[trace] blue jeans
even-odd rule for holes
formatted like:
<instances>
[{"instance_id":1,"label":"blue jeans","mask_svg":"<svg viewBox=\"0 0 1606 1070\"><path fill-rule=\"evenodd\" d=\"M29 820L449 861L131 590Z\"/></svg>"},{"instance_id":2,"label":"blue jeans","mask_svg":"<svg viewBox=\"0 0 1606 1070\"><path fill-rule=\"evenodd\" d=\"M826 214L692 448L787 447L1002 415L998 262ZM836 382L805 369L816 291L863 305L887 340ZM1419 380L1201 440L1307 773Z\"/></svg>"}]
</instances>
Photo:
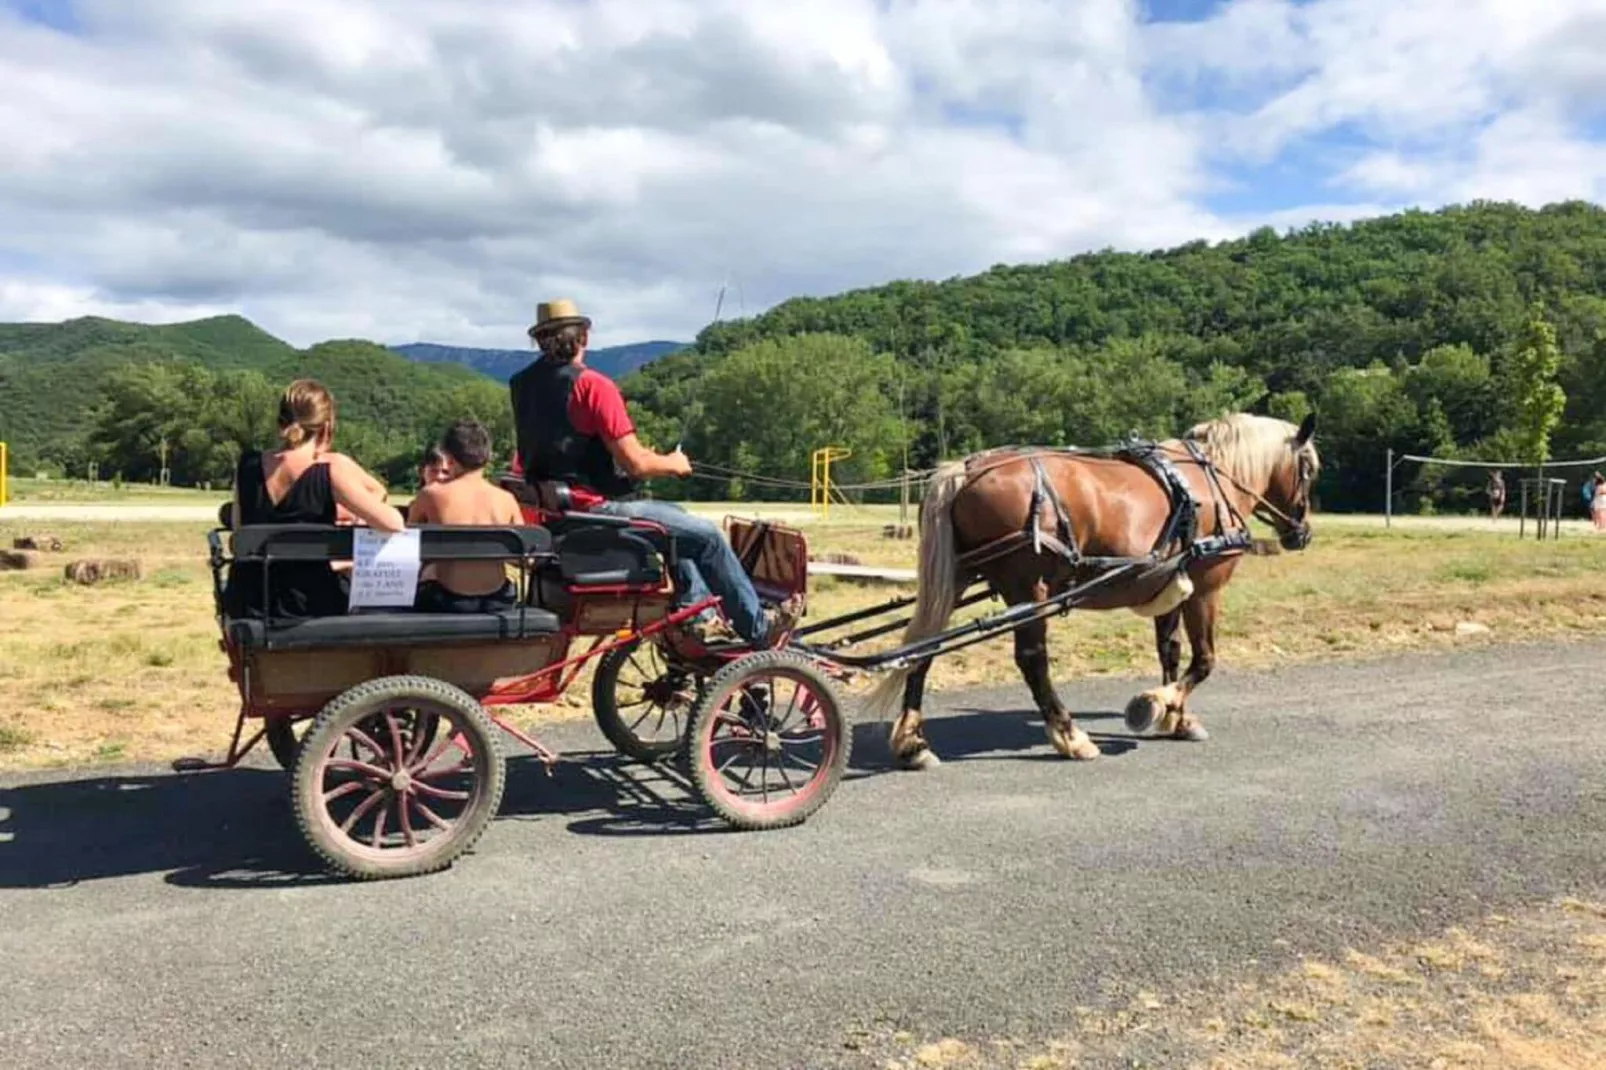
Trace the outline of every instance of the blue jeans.
<instances>
[{"instance_id":1,"label":"blue jeans","mask_svg":"<svg viewBox=\"0 0 1606 1070\"><path fill-rule=\"evenodd\" d=\"M592 511L616 516L643 519L662 525L674 536L678 559L675 578L681 606L709 597L710 590L721 599L722 608L732 627L743 639L761 645L767 636L768 624L763 615L759 598L740 562L718 525L688 512L676 503L656 500L637 500L624 502L608 501L596 506ZM663 553L663 541L656 532L642 532Z\"/></svg>"}]
</instances>

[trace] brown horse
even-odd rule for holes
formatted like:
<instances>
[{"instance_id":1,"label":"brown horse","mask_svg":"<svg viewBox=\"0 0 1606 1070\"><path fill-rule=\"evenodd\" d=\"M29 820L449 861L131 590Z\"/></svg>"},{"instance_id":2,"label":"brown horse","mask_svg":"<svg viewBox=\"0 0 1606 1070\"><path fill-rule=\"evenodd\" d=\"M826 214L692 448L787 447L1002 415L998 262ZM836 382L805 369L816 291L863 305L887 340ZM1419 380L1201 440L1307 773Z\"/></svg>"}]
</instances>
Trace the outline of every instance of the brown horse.
<instances>
[{"instance_id":1,"label":"brown horse","mask_svg":"<svg viewBox=\"0 0 1606 1070\"><path fill-rule=\"evenodd\" d=\"M1193 541L1245 530L1245 516L1254 515L1274 527L1284 549L1300 550L1309 544L1310 494L1319 469L1312 416L1300 424L1240 412L1198 425L1182 437L1154 445L1145 464L1141 452L1002 449L976 454L944 465L935 472L922 505L917 603L903 641L911 643L943 631L965 586L978 577L1010 605L1041 601L1109 570L1111 559L1142 558L1155 550L1173 566L1136 572L1092 591L1077 607L1102 611L1123 608L1153 619L1163 685L1135 697L1126 708L1127 725L1140 734L1156 727L1179 739L1202 740L1208 736L1186 701L1210 674L1215 662L1215 628L1223 590L1234 574L1243 549L1177 558ZM1067 758L1088 760L1101 752L1062 705L1050 678L1046 618L1015 629L1015 659L1041 713L1050 742ZM892 728L890 744L897 763L918 770L940 764L924 735L921 705L930 659L888 673L868 699L870 709L889 715L901 694L903 707ZM1180 679L1181 644L1175 633L1179 617L1189 637L1193 659ZM1179 500L1191 513L1193 531L1171 529Z\"/></svg>"}]
</instances>

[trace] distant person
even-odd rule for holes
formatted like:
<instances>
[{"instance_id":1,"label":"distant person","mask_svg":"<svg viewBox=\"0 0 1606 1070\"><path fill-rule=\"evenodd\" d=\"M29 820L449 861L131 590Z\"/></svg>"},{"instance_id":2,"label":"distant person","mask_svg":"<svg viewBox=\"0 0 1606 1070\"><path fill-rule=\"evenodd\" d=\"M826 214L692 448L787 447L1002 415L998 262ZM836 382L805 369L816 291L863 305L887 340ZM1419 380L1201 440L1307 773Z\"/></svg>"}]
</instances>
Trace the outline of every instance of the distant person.
<instances>
[{"instance_id":1,"label":"distant person","mask_svg":"<svg viewBox=\"0 0 1606 1070\"><path fill-rule=\"evenodd\" d=\"M522 525L524 517L514 496L485 480L483 471L492 456L491 434L476 420L463 419L451 424L440 443L446 459L446 479L423 486L411 506L409 523L472 526ZM500 561L439 561L424 566L415 606L425 612L488 612L516 605L519 592Z\"/></svg>"},{"instance_id":2,"label":"distant person","mask_svg":"<svg viewBox=\"0 0 1606 1070\"><path fill-rule=\"evenodd\" d=\"M450 464L446 454L439 443L428 445L423 453L417 472L420 490L432 484L447 481L450 477ZM409 523L416 522L413 515L413 503L410 502L407 515Z\"/></svg>"},{"instance_id":3,"label":"distant person","mask_svg":"<svg viewBox=\"0 0 1606 1070\"><path fill-rule=\"evenodd\" d=\"M1606 530L1606 492L1606 477L1599 472L1595 472L1589 485L1591 489L1590 498L1592 521L1596 530Z\"/></svg>"},{"instance_id":4,"label":"distant person","mask_svg":"<svg viewBox=\"0 0 1606 1070\"><path fill-rule=\"evenodd\" d=\"M449 459L441 445L437 443L427 447L423 453L418 471L420 489L431 484L448 480L451 476Z\"/></svg>"},{"instance_id":5,"label":"distant person","mask_svg":"<svg viewBox=\"0 0 1606 1070\"><path fill-rule=\"evenodd\" d=\"M255 524L335 524L339 512L384 533L403 530L404 521L401 513L383 500L383 486L352 459L332 450L336 408L331 394L316 380L303 379L292 382L282 393L277 421L281 447L270 451L248 450L240 456L235 473L232 529ZM321 562L283 562L272 567L270 617L294 619L346 613L349 600L347 584L331 565ZM231 566L225 588L225 605L231 616L260 616L263 612L262 571L259 566Z\"/></svg>"},{"instance_id":6,"label":"distant person","mask_svg":"<svg viewBox=\"0 0 1606 1070\"><path fill-rule=\"evenodd\" d=\"M641 444L621 391L610 378L584 364L592 320L580 314L572 301L560 299L540 304L529 334L542 356L513 375L509 383L517 436L517 471L527 483L560 482L568 486L574 509L654 522L669 531L680 554L676 585L681 606L702 600L710 589L720 598L729 626L710 610L687 628L705 642L732 639L731 630L752 646L770 646L793 627L801 611L795 601L766 611L748 576L719 527L671 502L638 498L639 481L658 477L691 475L691 462L678 448L664 455ZM662 553L666 546L656 532L642 532Z\"/></svg>"},{"instance_id":7,"label":"distant person","mask_svg":"<svg viewBox=\"0 0 1606 1070\"><path fill-rule=\"evenodd\" d=\"M1490 477L1486 489L1488 504L1492 521L1498 521L1507 500L1507 492L1502 470L1494 469Z\"/></svg>"}]
</instances>

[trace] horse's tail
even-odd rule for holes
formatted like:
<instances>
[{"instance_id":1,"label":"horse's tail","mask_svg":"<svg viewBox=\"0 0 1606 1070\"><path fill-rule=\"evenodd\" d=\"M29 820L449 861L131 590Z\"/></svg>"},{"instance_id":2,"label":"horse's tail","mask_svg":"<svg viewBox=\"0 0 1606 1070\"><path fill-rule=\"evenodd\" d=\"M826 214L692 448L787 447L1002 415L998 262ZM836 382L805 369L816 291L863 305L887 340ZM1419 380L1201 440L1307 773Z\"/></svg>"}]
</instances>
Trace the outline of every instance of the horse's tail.
<instances>
[{"instance_id":1,"label":"horse's tail","mask_svg":"<svg viewBox=\"0 0 1606 1070\"><path fill-rule=\"evenodd\" d=\"M952 504L966 481L966 463L961 459L942 465L934 473L924 498L919 516L920 544L917 572L917 598L913 615L904 633L903 642L908 644L937 633L943 628L952 614L958 597L957 550L951 515ZM907 667L888 672L866 699L866 709L873 715L884 716L892 712L901 699L904 685L912 669Z\"/></svg>"}]
</instances>

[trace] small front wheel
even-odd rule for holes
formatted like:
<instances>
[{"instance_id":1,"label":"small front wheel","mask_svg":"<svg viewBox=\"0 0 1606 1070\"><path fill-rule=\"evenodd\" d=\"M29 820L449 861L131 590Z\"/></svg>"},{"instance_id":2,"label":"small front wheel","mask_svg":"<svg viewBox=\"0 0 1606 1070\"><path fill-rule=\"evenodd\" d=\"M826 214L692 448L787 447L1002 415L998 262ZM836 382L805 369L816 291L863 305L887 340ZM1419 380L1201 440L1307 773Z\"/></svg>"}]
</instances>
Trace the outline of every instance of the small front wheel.
<instances>
[{"instance_id":1,"label":"small front wheel","mask_svg":"<svg viewBox=\"0 0 1606 1070\"><path fill-rule=\"evenodd\" d=\"M598 727L621 754L649 765L675 755L683 746L691 705L698 691L698 683L687 670L669 663L656 642L637 638L612 648L599 659L592 686L593 710Z\"/></svg>"},{"instance_id":2,"label":"small front wheel","mask_svg":"<svg viewBox=\"0 0 1606 1070\"><path fill-rule=\"evenodd\" d=\"M703 798L731 825L748 830L768 830L800 824L821 807L834 792L846 768L851 748L851 733L840 700L826 675L803 655L787 650L770 650L739 658L716 674L693 709L688 737L692 778Z\"/></svg>"},{"instance_id":3,"label":"small front wheel","mask_svg":"<svg viewBox=\"0 0 1606 1070\"><path fill-rule=\"evenodd\" d=\"M297 821L310 846L337 870L364 879L419 875L446 868L477 840L499 808L505 781L505 766L494 725L477 701L457 687L427 676L393 676L368 681L344 692L325 706L300 744L294 775L293 798Z\"/></svg>"}]
</instances>

